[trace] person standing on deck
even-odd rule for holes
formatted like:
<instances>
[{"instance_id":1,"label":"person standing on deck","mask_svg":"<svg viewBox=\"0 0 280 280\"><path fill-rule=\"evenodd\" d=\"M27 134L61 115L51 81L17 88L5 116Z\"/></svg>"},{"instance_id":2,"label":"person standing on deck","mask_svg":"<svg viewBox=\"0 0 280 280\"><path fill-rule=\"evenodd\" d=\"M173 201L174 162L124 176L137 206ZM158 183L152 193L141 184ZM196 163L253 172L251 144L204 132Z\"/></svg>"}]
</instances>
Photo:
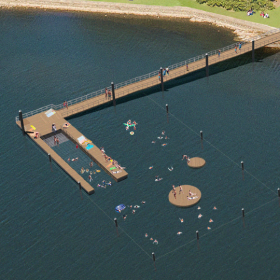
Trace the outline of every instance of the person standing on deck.
<instances>
[{"instance_id":1,"label":"person standing on deck","mask_svg":"<svg viewBox=\"0 0 280 280\"><path fill-rule=\"evenodd\" d=\"M218 57L220 57L221 51L222 50L218 50Z\"/></svg>"},{"instance_id":2,"label":"person standing on deck","mask_svg":"<svg viewBox=\"0 0 280 280\"><path fill-rule=\"evenodd\" d=\"M242 45L240 41L239 46L239 51L241 51L241 50Z\"/></svg>"},{"instance_id":3,"label":"person standing on deck","mask_svg":"<svg viewBox=\"0 0 280 280\"><path fill-rule=\"evenodd\" d=\"M108 91L106 87L105 89L105 99L107 99L108 95Z\"/></svg>"}]
</instances>

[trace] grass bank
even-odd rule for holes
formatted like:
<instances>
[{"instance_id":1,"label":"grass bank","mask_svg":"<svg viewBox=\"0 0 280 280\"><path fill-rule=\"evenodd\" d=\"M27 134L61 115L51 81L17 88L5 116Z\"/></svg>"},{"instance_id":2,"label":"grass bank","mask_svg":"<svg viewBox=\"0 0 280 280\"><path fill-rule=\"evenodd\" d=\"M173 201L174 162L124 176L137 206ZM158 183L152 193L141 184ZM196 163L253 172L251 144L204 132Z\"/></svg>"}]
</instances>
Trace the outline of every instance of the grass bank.
<instances>
[{"instance_id":1,"label":"grass bank","mask_svg":"<svg viewBox=\"0 0 280 280\"><path fill-rule=\"evenodd\" d=\"M247 16L246 12L240 12L228 11L223 8L217 7L211 7L204 4L200 4L193 0L103 0L99 0L95 2L106 2L117 3L136 4L151 5L162 6L171 6L169 7L179 6L193 8L222 15L233 17L233 18L245 20L257 23L265 24L270 26L280 28L280 6L276 9L269 11L270 19L265 19L259 15L261 13L258 12L252 16Z\"/></svg>"}]
</instances>

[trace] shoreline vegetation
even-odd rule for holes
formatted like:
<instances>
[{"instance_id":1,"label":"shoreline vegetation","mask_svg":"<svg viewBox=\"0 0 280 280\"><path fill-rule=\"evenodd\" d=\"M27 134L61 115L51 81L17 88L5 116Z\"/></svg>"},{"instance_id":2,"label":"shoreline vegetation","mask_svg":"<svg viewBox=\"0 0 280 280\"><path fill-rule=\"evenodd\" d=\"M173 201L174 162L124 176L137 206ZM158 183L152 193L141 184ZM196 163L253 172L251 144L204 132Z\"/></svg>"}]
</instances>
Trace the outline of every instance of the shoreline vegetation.
<instances>
[{"instance_id":1,"label":"shoreline vegetation","mask_svg":"<svg viewBox=\"0 0 280 280\"><path fill-rule=\"evenodd\" d=\"M151 5L133 4L109 2L90 1L78 0L0 0L0 5L1 9L36 9L75 12L103 13L105 17L108 14L117 14L127 16L131 15L156 17L157 18L186 18L194 22L206 22L214 25L231 29L237 36L237 40L247 41L251 38L262 33L275 29L276 28L267 25L248 21L227 16L187 7L157 6Z\"/></svg>"}]
</instances>

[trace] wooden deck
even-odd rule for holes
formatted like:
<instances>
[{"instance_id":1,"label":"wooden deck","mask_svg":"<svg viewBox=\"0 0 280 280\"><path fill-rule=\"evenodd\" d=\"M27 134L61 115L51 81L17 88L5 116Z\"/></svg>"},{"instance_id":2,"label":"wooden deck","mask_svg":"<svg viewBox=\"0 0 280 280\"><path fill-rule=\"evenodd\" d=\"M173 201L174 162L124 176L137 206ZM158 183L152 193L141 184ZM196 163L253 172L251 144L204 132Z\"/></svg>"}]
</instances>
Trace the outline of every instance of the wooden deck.
<instances>
[{"instance_id":1,"label":"wooden deck","mask_svg":"<svg viewBox=\"0 0 280 280\"><path fill-rule=\"evenodd\" d=\"M183 192L180 193L180 187L177 187L175 188L176 192L176 196L174 196L174 192L172 189L169 193L169 202L174 205L178 207L188 207L192 206L196 204L200 201L201 197L201 193L199 189L193 186L189 185L182 185ZM189 193L191 192L192 194Z\"/></svg>"},{"instance_id":2,"label":"wooden deck","mask_svg":"<svg viewBox=\"0 0 280 280\"><path fill-rule=\"evenodd\" d=\"M63 123L64 125L67 121L61 116L60 112L57 112L48 118L46 114L47 113L43 112L25 119L24 120L24 125L25 131L29 131L31 129L31 125L37 129L35 131L40 133L40 137L52 134L52 124L55 123L57 130L61 130L61 132L67 136L70 140L79 145L79 148L84 152L99 166L117 182L125 179L128 175L126 171L117 168L111 171L110 169L114 165L108 166L110 162L106 161L105 158L99 148L93 143L92 143L94 147L89 150L86 149L86 144L83 145L78 142L78 138L83 135L72 125L67 128L63 128ZM63 159L49 146L40 138L36 139L29 134L26 134L48 154L51 154L52 159L76 182L80 182L83 189L89 194L94 193L94 188L85 180ZM16 124L21 128L20 120ZM112 171L118 171L118 173L112 173Z\"/></svg>"},{"instance_id":3,"label":"wooden deck","mask_svg":"<svg viewBox=\"0 0 280 280\"><path fill-rule=\"evenodd\" d=\"M100 94L94 97L88 98L92 94L79 98L73 101L71 106L63 109L62 105L50 105L25 114L24 117L24 127L25 131L30 130L32 125L36 128L36 132L39 132L41 137L52 133L52 123L56 124L57 130L61 130L67 137L75 143L78 143L78 137L83 136L73 125L63 130L63 124L67 122L65 118L75 115L107 103L112 104L112 99L107 99L104 94ZM51 154L52 159L74 180L81 183L83 189L90 194L94 192L94 188L86 181L73 169L49 146L41 139L35 139L28 134L31 139L37 144L47 153ZM122 83L125 85L114 90L115 94L116 100L142 90L150 88L161 84L158 75L150 77L150 78L134 78L132 83ZM85 145L79 144L80 148L95 162L117 182L127 178L128 175L126 171L119 169L113 169L119 173L113 173L110 169L110 162L106 161L100 149L93 143L94 147L89 150L87 150ZM206 68L206 59L199 57L191 63L174 69L170 69L169 74L163 77L163 83L194 72L201 69ZM242 44L242 48L236 52L234 49L224 50L220 55L216 54L208 57L208 67L221 62L244 54L252 51L252 43ZM268 35L266 34L254 42L254 50L272 43L280 41L280 28L278 32ZM51 108L62 108L62 109L56 110L54 115L48 117L45 111ZM21 127L21 123L16 119L17 126ZM139 82L134 82L136 79Z\"/></svg>"},{"instance_id":4,"label":"wooden deck","mask_svg":"<svg viewBox=\"0 0 280 280\"><path fill-rule=\"evenodd\" d=\"M112 103L112 99L106 99L104 94L83 101L75 104L68 107L68 109L64 108L59 110L62 116L67 118L74 115L91 109L98 106L108 103ZM116 100L123 97L139 91L150 88L157 85L160 85L161 83L157 75L156 76L137 82L128 85L117 89L115 89L115 94ZM252 42L243 44L241 50L237 48L237 52L233 49L228 50L221 53L220 56L218 55L209 56L208 61L208 65L210 66L232 58L237 57L244 54L252 51ZM169 71L169 75L164 76L164 82L172 80L191 73L206 67L205 59L201 59L192 63L188 65L188 70L185 65ZM275 42L280 41L280 32L279 32L258 40L256 40L254 48L255 50Z\"/></svg>"},{"instance_id":5,"label":"wooden deck","mask_svg":"<svg viewBox=\"0 0 280 280\"><path fill-rule=\"evenodd\" d=\"M199 168L203 167L206 163L207 162L203 159L199 157L194 157L193 159L192 157L188 163L188 166L192 168Z\"/></svg>"}]
</instances>

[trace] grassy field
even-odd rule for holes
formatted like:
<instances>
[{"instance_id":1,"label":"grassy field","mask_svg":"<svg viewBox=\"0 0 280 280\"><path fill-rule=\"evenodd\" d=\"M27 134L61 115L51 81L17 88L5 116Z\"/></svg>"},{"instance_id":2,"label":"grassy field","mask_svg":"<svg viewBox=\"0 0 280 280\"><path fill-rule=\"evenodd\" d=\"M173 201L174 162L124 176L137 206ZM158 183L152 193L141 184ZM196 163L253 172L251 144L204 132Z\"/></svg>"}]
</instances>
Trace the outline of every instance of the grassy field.
<instances>
[{"instance_id":1,"label":"grassy field","mask_svg":"<svg viewBox=\"0 0 280 280\"><path fill-rule=\"evenodd\" d=\"M269 11L270 19L265 19L259 15L261 12L257 12L252 16L247 16L246 12L240 12L228 11L222 8L216 7L210 7L205 4L199 4L194 0L131 0L133 1L125 0L99 0L102 2L111 2L120 3L139 4L149 5L166 6L177 6L188 7L197 9L218 14L229 16L235 18L249 21L259 23L265 24L271 26L280 28L280 6L276 9Z\"/></svg>"}]
</instances>

